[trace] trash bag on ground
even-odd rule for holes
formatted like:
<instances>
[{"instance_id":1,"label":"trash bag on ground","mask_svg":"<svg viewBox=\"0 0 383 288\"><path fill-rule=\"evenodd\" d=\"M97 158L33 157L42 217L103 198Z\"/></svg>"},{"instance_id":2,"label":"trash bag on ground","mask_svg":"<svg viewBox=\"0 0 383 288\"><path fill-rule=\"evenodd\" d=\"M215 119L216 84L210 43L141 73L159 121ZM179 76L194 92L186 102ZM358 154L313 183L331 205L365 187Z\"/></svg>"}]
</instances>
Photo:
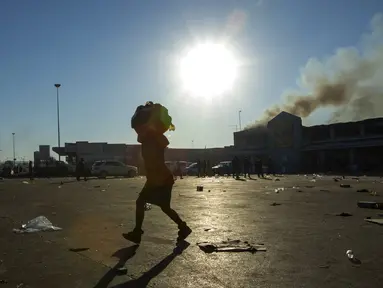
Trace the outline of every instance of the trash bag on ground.
<instances>
[{"instance_id":1,"label":"trash bag on ground","mask_svg":"<svg viewBox=\"0 0 383 288\"><path fill-rule=\"evenodd\" d=\"M62 230L62 228L54 226L53 225L45 216L39 216L35 218L22 225L20 229L13 229L13 232L18 233L32 233L50 231L57 231Z\"/></svg>"}]
</instances>

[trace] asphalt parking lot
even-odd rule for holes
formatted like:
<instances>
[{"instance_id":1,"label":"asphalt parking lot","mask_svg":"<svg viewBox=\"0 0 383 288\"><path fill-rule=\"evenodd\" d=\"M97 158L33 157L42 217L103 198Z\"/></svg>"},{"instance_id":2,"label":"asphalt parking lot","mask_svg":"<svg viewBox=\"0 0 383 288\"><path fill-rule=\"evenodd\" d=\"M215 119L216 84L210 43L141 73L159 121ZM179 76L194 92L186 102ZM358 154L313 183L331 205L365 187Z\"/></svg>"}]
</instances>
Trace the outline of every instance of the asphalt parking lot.
<instances>
[{"instance_id":1,"label":"asphalt parking lot","mask_svg":"<svg viewBox=\"0 0 383 288\"><path fill-rule=\"evenodd\" d=\"M356 179L349 177L335 182L332 176L317 177L293 175L270 180L259 179L240 181L225 177L200 179L192 177L177 180L173 192L172 204L193 230L187 241L191 244L174 252L177 227L156 206L147 212L144 224L145 233L141 244L138 248L120 236L134 227L135 200L144 182L145 178L93 180L77 182L73 179L37 179L33 181L20 179L0 181L0 287L223 287L383 287L383 226L365 221L366 217L383 218L383 210L357 208L357 201L362 200L383 202L383 179L363 176ZM220 242L228 239L244 241L255 244L262 244L267 250L254 253L238 252L205 253L197 246L199 242ZM27 234L16 234L11 230L40 215L44 215L55 225L61 227L62 231ZM351 262L345 253L352 249L355 259ZM202 192L195 191L198 184L204 187ZM349 184L351 188L342 188L339 184ZM116 264L127 269L117 271ZM336 216L342 212L352 216ZM371 192L356 192L361 189L366 189Z\"/></svg>"}]
</instances>

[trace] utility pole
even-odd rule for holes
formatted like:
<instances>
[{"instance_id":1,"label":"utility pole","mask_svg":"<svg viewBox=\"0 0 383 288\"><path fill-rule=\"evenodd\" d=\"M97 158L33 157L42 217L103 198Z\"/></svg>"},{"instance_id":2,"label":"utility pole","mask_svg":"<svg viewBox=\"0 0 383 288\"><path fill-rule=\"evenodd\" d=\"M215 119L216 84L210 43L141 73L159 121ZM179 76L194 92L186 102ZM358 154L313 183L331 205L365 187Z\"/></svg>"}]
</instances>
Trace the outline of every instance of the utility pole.
<instances>
[{"instance_id":1,"label":"utility pole","mask_svg":"<svg viewBox=\"0 0 383 288\"><path fill-rule=\"evenodd\" d=\"M61 86L61 84L57 84L53 85L57 88L56 99L57 97L57 123L58 135L58 139L59 155L59 161L61 160L60 149L61 145L60 144L60 120L59 97L59 89Z\"/></svg>"},{"instance_id":2,"label":"utility pole","mask_svg":"<svg viewBox=\"0 0 383 288\"><path fill-rule=\"evenodd\" d=\"M239 129L241 132L241 112L243 111L239 110L238 112L239 118Z\"/></svg>"},{"instance_id":3,"label":"utility pole","mask_svg":"<svg viewBox=\"0 0 383 288\"><path fill-rule=\"evenodd\" d=\"M13 164L15 168L16 164L15 166L16 159L15 152L15 133L12 133L13 143Z\"/></svg>"}]
</instances>

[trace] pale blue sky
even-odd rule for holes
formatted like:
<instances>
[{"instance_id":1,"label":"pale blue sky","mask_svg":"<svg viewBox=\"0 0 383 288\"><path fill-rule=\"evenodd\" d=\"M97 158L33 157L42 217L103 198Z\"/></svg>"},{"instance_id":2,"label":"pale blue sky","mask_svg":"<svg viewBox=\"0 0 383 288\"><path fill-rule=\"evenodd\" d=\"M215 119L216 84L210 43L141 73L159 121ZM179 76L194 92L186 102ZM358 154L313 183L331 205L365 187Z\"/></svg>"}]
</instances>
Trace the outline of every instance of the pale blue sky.
<instances>
[{"instance_id":1,"label":"pale blue sky","mask_svg":"<svg viewBox=\"0 0 383 288\"><path fill-rule=\"evenodd\" d=\"M383 11L383 0L269 0L260 1L196 0L191 1L183 0L68 0L64 1L48 0L1 0L0 5L0 150L0 161L12 155L12 132L16 132L16 153L18 158L23 157L31 158L39 144L57 145L56 94L54 83L61 83L60 93L61 105L61 142L83 141L105 141L113 143L136 143L136 136L130 127L130 118L136 106L148 100L159 101L168 107L177 128L170 138L171 147L190 147L193 139L195 147L209 147L229 145L233 143L233 125L238 124L238 110L242 109L242 125L257 119L265 108L280 101L283 91L295 87L300 70L311 57L321 58L332 54L337 47L357 45L363 33L368 31L371 18L378 12ZM184 47L202 39L217 41L223 38L230 42L232 48L245 65L241 69L233 92L209 104L189 98L180 92L176 70L176 57ZM246 15L244 25L235 33L229 33L227 26L229 16L237 10ZM310 121L314 124L324 121L325 113L317 113Z\"/></svg>"}]
</instances>

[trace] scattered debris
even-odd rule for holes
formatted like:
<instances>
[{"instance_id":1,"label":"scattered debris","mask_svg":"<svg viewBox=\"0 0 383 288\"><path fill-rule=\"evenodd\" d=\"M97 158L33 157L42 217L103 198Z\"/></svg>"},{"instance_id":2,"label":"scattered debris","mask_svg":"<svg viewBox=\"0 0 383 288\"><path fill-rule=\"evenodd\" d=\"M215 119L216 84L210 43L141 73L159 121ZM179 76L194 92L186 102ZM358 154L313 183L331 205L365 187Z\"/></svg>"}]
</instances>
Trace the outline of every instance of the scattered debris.
<instances>
[{"instance_id":1,"label":"scattered debris","mask_svg":"<svg viewBox=\"0 0 383 288\"><path fill-rule=\"evenodd\" d=\"M338 216L347 217L352 216L352 214L351 213L344 212L340 213L339 213L334 216Z\"/></svg>"},{"instance_id":2,"label":"scattered debris","mask_svg":"<svg viewBox=\"0 0 383 288\"><path fill-rule=\"evenodd\" d=\"M83 252L88 250L91 248L70 248L69 251L74 252Z\"/></svg>"},{"instance_id":3,"label":"scattered debris","mask_svg":"<svg viewBox=\"0 0 383 288\"><path fill-rule=\"evenodd\" d=\"M199 185L197 187L197 191L202 192L203 190L203 186Z\"/></svg>"},{"instance_id":4,"label":"scattered debris","mask_svg":"<svg viewBox=\"0 0 383 288\"><path fill-rule=\"evenodd\" d=\"M379 196L376 191L371 191L370 195L373 196Z\"/></svg>"},{"instance_id":5,"label":"scattered debris","mask_svg":"<svg viewBox=\"0 0 383 288\"><path fill-rule=\"evenodd\" d=\"M325 189L321 189L320 192L330 192L330 190Z\"/></svg>"},{"instance_id":6,"label":"scattered debris","mask_svg":"<svg viewBox=\"0 0 383 288\"><path fill-rule=\"evenodd\" d=\"M309 181L311 182L316 182L316 179L312 179L312 180Z\"/></svg>"},{"instance_id":7,"label":"scattered debris","mask_svg":"<svg viewBox=\"0 0 383 288\"><path fill-rule=\"evenodd\" d=\"M347 184L340 184L340 187L343 188L351 188L351 185Z\"/></svg>"},{"instance_id":8,"label":"scattered debris","mask_svg":"<svg viewBox=\"0 0 383 288\"><path fill-rule=\"evenodd\" d=\"M27 181L22 181L23 184L29 184L29 182Z\"/></svg>"},{"instance_id":9,"label":"scattered debris","mask_svg":"<svg viewBox=\"0 0 383 288\"><path fill-rule=\"evenodd\" d=\"M379 203L371 201L359 201L358 200L357 205L360 208L377 209L382 209L383 211L383 203Z\"/></svg>"},{"instance_id":10,"label":"scattered debris","mask_svg":"<svg viewBox=\"0 0 383 288\"><path fill-rule=\"evenodd\" d=\"M327 269L330 268L330 265L320 265L319 268Z\"/></svg>"},{"instance_id":11,"label":"scattered debris","mask_svg":"<svg viewBox=\"0 0 383 288\"><path fill-rule=\"evenodd\" d=\"M101 185L97 185L95 186L93 187L95 188L101 188Z\"/></svg>"},{"instance_id":12,"label":"scattered debris","mask_svg":"<svg viewBox=\"0 0 383 288\"><path fill-rule=\"evenodd\" d=\"M354 257L353 251L352 250L348 250L347 249L346 254L349 259L353 259Z\"/></svg>"},{"instance_id":13,"label":"scattered debris","mask_svg":"<svg viewBox=\"0 0 383 288\"><path fill-rule=\"evenodd\" d=\"M339 180L340 179L334 178L334 182L338 182Z\"/></svg>"},{"instance_id":14,"label":"scattered debris","mask_svg":"<svg viewBox=\"0 0 383 288\"><path fill-rule=\"evenodd\" d=\"M229 241L224 241L215 243L211 242L203 242L197 243L200 249L206 253L221 252L249 252L254 253L258 251L266 251L266 248L262 245L264 244L252 245L247 242L248 241L243 242L239 240L227 240Z\"/></svg>"},{"instance_id":15,"label":"scattered debris","mask_svg":"<svg viewBox=\"0 0 383 288\"><path fill-rule=\"evenodd\" d=\"M120 275L126 275L127 273L127 268L125 267L117 267L116 270L117 274Z\"/></svg>"},{"instance_id":16,"label":"scattered debris","mask_svg":"<svg viewBox=\"0 0 383 288\"><path fill-rule=\"evenodd\" d=\"M277 188L275 189L275 193L279 193L280 191L284 191L284 189L282 186L281 188Z\"/></svg>"},{"instance_id":17,"label":"scattered debris","mask_svg":"<svg viewBox=\"0 0 383 288\"><path fill-rule=\"evenodd\" d=\"M371 192L367 189L360 189L356 191L362 193L366 193Z\"/></svg>"},{"instance_id":18,"label":"scattered debris","mask_svg":"<svg viewBox=\"0 0 383 288\"><path fill-rule=\"evenodd\" d=\"M375 219L365 218L364 220L368 222L373 223L380 225L383 225L383 219L378 219L380 218Z\"/></svg>"},{"instance_id":19,"label":"scattered debris","mask_svg":"<svg viewBox=\"0 0 383 288\"><path fill-rule=\"evenodd\" d=\"M203 230L206 232L215 230L212 228L207 228Z\"/></svg>"},{"instance_id":20,"label":"scattered debris","mask_svg":"<svg viewBox=\"0 0 383 288\"><path fill-rule=\"evenodd\" d=\"M146 203L144 209L145 207L145 211L148 211L152 209L152 207L150 203Z\"/></svg>"},{"instance_id":21,"label":"scattered debris","mask_svg":"<svg viewBox=\"0 0 383 288\"><path fill-rule=\"evenodd\" d=\"M8 281L3 279L0 279L0 284L8 284Z\"/></svg>"},{"instance_id":22,"label":"scattered debris","mask_svg":"<svg viewBox=\"0 0 383 288\"><path fill-rule=\"evenodd\" d=\"M347 250L346 253L347 258L348 256L349 261L353 263L354 264L360 265L362 263L359 259L358 260L355 256L352 250Z\"/></svg>"},{"instance_id":23,"label":"scattered debris","mask_svg":"<svg viewBox=\"0 0 383 288\"><path fill-rule=\"evenodd\" d=\"M304 186L307 188L314 188L314 186Z\"/></svg>"},{"instance_id":24,"label":"scattered debris","mask_svg":"<svg viewBox=\"0 0 383 288\"><path fill-rule=\"evenodd\" d=\"M102 189L101 192L106 192L106 189Z\"/></svg>"},{"instance_id":25,"label":"scattered debris","mask_svg":"<svg viewBox=\"0 0 383 288\"><path fill-rule=\"evenodd\" d=\"M278 178L276 178L275 181L280 181L280 179Z\"/></svg>"},{"instance_id":26,"label":"scattered debris","mask_svg":"<svg viewBox=\"0 0 383 288\"><path fill-rule=\"evenodd\" d=\"M354 177L351 179L355 180L359 180L359 178L358 177Z\"/></svg>"},{"instance_id":27,"label":"scattered debris","mask_svg":"<svg viewBox=\"0 0 383 288\"><path fill-rule=\"evenodd\" d=\"M271 204L269 205L271 206L278 206L282 204L274 202Z\"/></svg>"},{"instance_id":28,"label":"scattered debris","mask_svg":"<svg viewBox=\"0 0 383 288\"><path fill-rule=\"evenodd\" d=\"M51 225L53 224L44 216L39 216L27 222L27 224L23 224L20 229L13 229L13 232L18 233L33 233L38 232L53 231L57 231L62 230L62 228Z\"/></svg>"}]
</instances>

